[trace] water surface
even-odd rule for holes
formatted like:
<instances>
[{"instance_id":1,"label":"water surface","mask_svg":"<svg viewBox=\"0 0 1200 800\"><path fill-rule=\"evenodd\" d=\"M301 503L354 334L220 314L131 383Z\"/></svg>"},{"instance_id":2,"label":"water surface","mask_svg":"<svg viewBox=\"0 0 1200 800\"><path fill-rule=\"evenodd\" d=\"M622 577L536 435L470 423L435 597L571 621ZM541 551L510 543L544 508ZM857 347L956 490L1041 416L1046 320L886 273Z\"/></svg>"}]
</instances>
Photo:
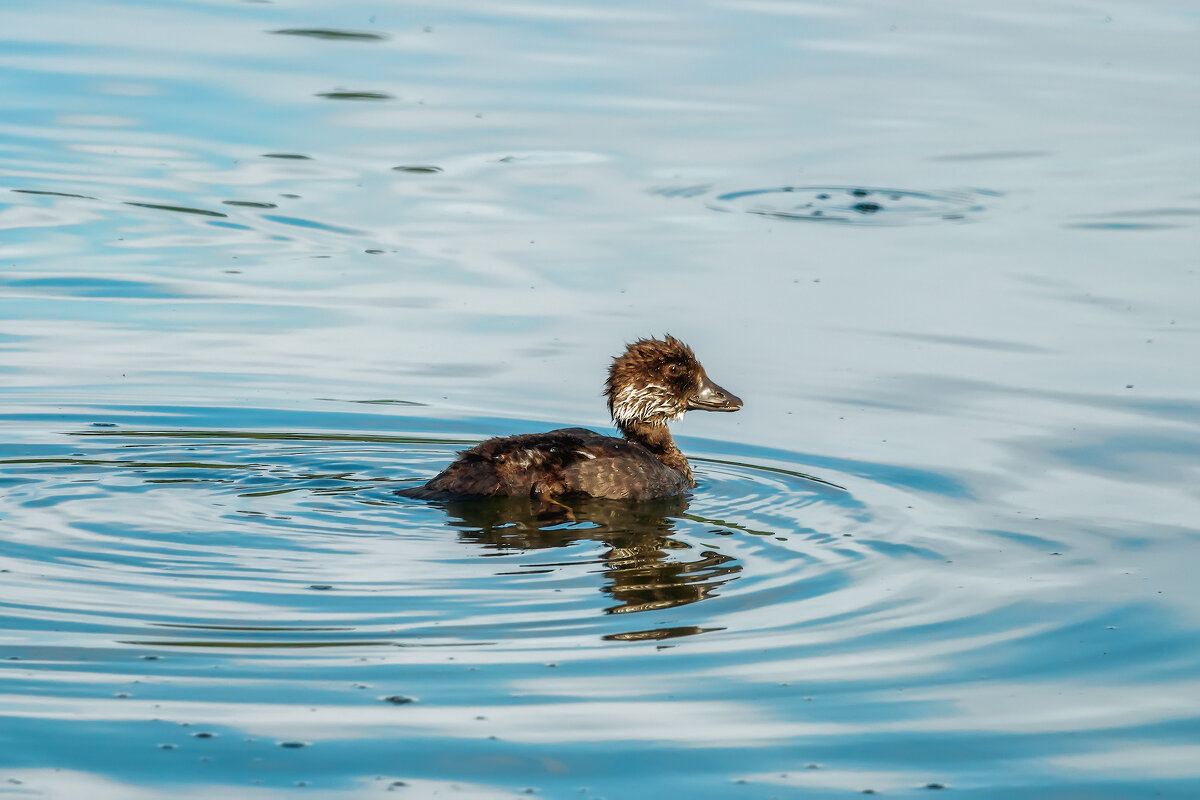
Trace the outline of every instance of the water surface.
<instances>
[{"instance_id":1,"label":"water surface","mask_svg":"<svg viewBox=\"0 0 1200 800\"><path fill-rule=\"evenodd\" d=\"M788 3L156 3L10 3L0 42L0 792L18 797L307 796L725 798L964 795L982 798L1191 798L1200 793L1200 602L1192 576L1200 553L1198 321L1200 16L1189 4ZM578 425L608 429L600 392L608 359L632 338L666 331L691 343L714 379L748 401L737 415L691 415L676 428L701 485L686 497L645 505L574 502L570 519L538 519L525 503L428 504L395 496L486 436Z\"/></svg>"}]
</instances>

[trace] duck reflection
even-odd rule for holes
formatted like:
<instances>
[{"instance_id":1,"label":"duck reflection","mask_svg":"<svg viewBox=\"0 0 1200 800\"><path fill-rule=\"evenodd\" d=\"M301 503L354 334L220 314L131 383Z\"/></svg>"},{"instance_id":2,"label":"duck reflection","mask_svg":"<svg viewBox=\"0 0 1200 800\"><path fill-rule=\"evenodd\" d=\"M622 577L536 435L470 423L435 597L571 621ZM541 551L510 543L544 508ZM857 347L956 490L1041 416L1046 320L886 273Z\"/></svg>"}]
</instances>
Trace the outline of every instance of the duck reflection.
<instances>
[{"instance_id":1,"label":"duck reflection","mask_svg":"<svg viewBox=\"0 0 1200 800\"><path fill-rule=\"evenodd\" d=\"M636 502L585 498L566 499L549 513L544 505L536 505L526 498L489 498L444 502L451 526L458 528L461 539L499 550L531 550L561 547L585 540L601 542L607 549L600 557L606 584L600 589L617 603L604 611L609 615L664 609L694 603L711 596L717 588L735 578L742 566L733 558L714 551L695 552L690 545L674 537L676 521L688 508L686 495L653 500ZM691 627L642 631L605 637L619 639L658 639L703 632Z\"/></svg>"}]
</instances>

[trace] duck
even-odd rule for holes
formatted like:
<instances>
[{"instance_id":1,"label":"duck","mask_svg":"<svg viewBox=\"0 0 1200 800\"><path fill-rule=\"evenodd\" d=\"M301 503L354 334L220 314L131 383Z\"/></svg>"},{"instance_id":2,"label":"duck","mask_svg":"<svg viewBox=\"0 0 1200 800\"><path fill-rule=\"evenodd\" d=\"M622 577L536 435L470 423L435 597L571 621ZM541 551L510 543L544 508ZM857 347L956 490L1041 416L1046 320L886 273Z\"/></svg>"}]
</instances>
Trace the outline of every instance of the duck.
<instances>
[{"instance_id":1,"label":"duck","mask_svg":"<svg viewBox=\"0 0 1200 800\"><path fill-rule=\"evenodd\" d=\"M488 497L527 497L542 503L555 503L559 497L579 496L619 500L650 500L678 495L697 486L689 461L675 443L667 425L692 410L732 412L742 409L743 400L712 381L690 347L668 334L661 339L650 337L636 340L611 362L604 390L610 415L622 437L607 436L584 428L565 428L545 432L493 438L460 453L455 461L424 485L400 490L398 495L425 500L457 500Z\"/></svg>"}]
</instances>

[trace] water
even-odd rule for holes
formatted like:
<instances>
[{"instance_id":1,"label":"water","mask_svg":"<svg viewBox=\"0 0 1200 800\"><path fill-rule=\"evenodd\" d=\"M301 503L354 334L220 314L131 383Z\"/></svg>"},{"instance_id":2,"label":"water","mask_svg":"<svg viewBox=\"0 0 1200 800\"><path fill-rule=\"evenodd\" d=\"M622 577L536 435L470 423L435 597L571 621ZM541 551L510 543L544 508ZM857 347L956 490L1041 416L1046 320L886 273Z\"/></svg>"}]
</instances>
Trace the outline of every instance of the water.
<instances>
[{"instance_id":1,"label":"water","mask_svg":"<svg viewBox=\"0 0 1200 800\"><path fill-rule=\"evenodd\" d=\"M716 3L125 3L8 3L0 40L0 790L18 797L302 796L728 798L963 795L984 798L1191 798L1200 794L1198 530L1200 162L1198 12L1191 4ZM690 415L675 428L701 484L691 496L635 508L578 502L572 520L544 521L513 503L438 506L393 494L436 473L462 446L489 436L572 425L608 428L600 390L608 359L635 337L667 331L691 343L714 379L748 401L738 415Z\"/></svg>"}]
</instances>

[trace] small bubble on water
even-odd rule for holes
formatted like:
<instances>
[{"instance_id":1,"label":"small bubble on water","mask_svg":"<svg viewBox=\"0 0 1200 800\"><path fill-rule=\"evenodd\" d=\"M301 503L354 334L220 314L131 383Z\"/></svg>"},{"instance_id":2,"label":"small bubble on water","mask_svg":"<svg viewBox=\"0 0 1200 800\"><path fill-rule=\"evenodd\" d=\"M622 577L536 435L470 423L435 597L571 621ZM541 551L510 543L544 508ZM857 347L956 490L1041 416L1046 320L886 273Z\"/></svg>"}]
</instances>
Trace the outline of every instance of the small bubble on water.
<instances>
[{"instance_id":1,"label":"small bubble on water","mask_svg":"<svg viewBox=\"0 0 1200 800\"><path fill-rule=\"evenodd\" d=\"M309 743L295 740L285 740L277 743L280 748L295 749L307 747Z\"/></svg>"},{"instance_id":2,"label":"small bubble on water","mask_svg":"<svg viewBox=\"0 0 1200 800\"><path fill-rule=\"evenodd\" d=\"M316 590L321 591L330 590L333 588L332 585L326 584L312 584L307 587L312 590Z\"/></svg>"},{"instance_id":3,"label":"small bubble on water","mask_svg":"<svg viewBox=\"0 0 1200 800\"><path fill-rule=\"evenodd\" d=\"M932 782L927 784L922 788L929 790L940 790L948 788L946 785L941 783Z\"/></svg>"},{"instance_id":4,"label":"small bubble on water","mask_svg":"<svg viewBox=\"0 0 1200 800\"><path fill-rule=\"evenodd\" d=\"M399 705L408 704L414 702L414 698L401 695L394 695L381 698L384 701L392 704Z\"/></svg>"}]
</instances>

